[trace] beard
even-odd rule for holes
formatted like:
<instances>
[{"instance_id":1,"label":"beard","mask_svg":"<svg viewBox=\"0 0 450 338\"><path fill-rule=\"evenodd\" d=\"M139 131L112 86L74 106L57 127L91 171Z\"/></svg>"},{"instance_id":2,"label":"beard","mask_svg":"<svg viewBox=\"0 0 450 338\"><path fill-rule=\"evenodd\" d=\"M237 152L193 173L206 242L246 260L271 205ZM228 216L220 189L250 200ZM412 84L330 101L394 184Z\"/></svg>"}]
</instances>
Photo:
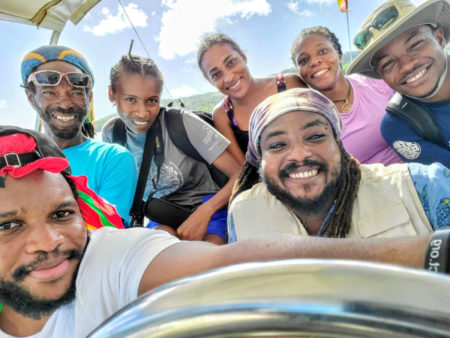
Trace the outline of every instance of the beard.
<instances>
[{"instance_id":1,"label":"beard","mask_svg":"<svg viewBox=\"0 0 450 338\"><path fill-rule=\"evenodd\" d=\"M66 109L59 107L54 108L49 106L43 111L38 109L38 114L43 121L45 125L50 131L53 135L60 139L65 140L70 140L74 138L81 132L81 128L83 123L87 116L88 112L87 108L82 108L79 106L77 106ZM61 128L52 124L53 113L70 114L75 116L75 120L78 122L72 126L68 128ZM87 104L86 107L90 107Z\"/></svg>"},{"instance_id":2,"label":"beard","mask_svg":"<svg viewBox=\"0 0 450 338\"><path fill-rule=\"evenodd\" d=\"M296 215L300 217L315 216L328 211L338 192L342 178L341 174L342 170L340 167L334 170L331 174L332 180L326 183L325 187L321 193L314 198L303 198L294 196L276 183L270 177L266 176L261 167L260 167L259 171L261 179L266 185L269 192L277 198L281 202L289 208L293 210ZM294 162L281 169L278 175L280 180L283 181L300 166L297 162ZM314 166L327 177L328 176L329 168L325 163L306 159L302 164L302 165L307 166L307 165ZM305 190L309 189L308 185L305 185Z\"/></svg>"},{"instance_id":3,"label":"beard","mask_svg":"<svg viewBox=\"0 0 450 338\"><path fill-rule=\"evenodd\" d=\"M70 285L64 294L57 299L49 300L40 298L31 294L27 288L20 284L30 272L39 264L47 260L49 255L47 252L43 253L30 263L19 267L14 270L12 274L13 281L6 281L0 278L0 302L5 306L9 307L14 311L24 316L38 320L53 313L56 309L71 302L75 299L76 281L79 267L79 263L72 277ZM52 253L52 257L65 256L70 260L72 259L81 261L85 251L79 250L69 250L62 252L56 249Z\"/></svg>"}]
</instances>

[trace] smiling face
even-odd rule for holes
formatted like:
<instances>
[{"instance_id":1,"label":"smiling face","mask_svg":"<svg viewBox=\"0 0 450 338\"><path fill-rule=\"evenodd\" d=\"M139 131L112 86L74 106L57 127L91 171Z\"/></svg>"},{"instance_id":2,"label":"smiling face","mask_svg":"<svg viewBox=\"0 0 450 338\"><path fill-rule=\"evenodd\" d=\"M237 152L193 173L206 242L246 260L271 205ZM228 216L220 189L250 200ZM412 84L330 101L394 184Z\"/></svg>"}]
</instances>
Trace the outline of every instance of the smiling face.
<instances>
[{"instance_id":1,"label":"smiling face","mask_svg":"<svg viewBox=\"0 0 450 338\"><path fill-rule=\"evenodd\" d=\"M419 98L425 97L431 94L437 86L441 74L444 72L446 55L444 50L445 46L445 40L441 29L434 30L429 25L422 25L408 30L381 48L374 56L372 62L378 73L390 87L402 94ZM437 96L425 101L436 101L439 97ZM447 87L443 87L438 94L442 94L442 90L447 91Z\"/></svg>"},{"instance_id":2,"label":"smiling face","mask_svg":"<svg viewBox=\"0 0 450 338\"><path fill-rule=\"evenodd\" d=\"M246 58L226 43L222 44L218 42L208 49L203 55L201 65L209 80L220 92L233 98L240 98L246 95L249 89L250 83L250 74L246 62Z\"/></svg>"},{"instance_id":3,"label":"smiling face","mask_svg":"<svg viewBox=\"0 0 450 338\"><path fill-rule=\"evenodd\" d=\"M115 83L115 92L110 86L110 98L111 102L116 102L117 106L117 111L119 115L124 122L128 129L137 134L146 133L153 123L158 115L160 107L160 97L162 88L160 84L154 76L124 72Z\"/></svg>"},{"instance_id":4,"label":"smiling face","mask_svg":"<svg viewBox=\"0 0 450 338\"><path fill-rule=\"evenodd\" d=\"M27 89L27 95L30 102L33 106L42 120L47 131L58 138L64 140L70 140L81 135L81 127L88 114L89 106L92 95L91 91L86 92L85 89L72 86L65 76L57 86L35 86L34 93ZM78 73L83 73L80 69L73 65L62 61L52 61L38 66L36 71L45 70L54 70L63 73L73 72Z\"/></svg>"},{"instance_id":5,"label":"smiling face","mask_svg":"<svg viewBox=\"0 0 450 338\"><path fill-rule=\"evenodd\" d=\"M284 114L275 120L263 130L260 140L260 146L262 158L261 165L261 172L270 192L290 207L299 215L304 214L313 215L328 210L335 198L337 184L341 171L341 157L339 147L334 137L333 130L329 122L319 114L302 111L297 111Z\"/></svg>"},{"instance_id":6,"label":"smiling face","mask_svg":"<svg viewBox=\"0 0 450 338\"><path fill-rule=\"evenodd\" d=\"M304 37L295 50L294 57L298 73L305 83L309 86L320 91L328 90L333 88L341 75L343 78L343 73L340 66L342 56L335 50L331 41L326 37L320 34L312 34Z\"/></svg>"},{"instance_id":7,"label":"smiling face","mask_svg":"<svg viewBox=\"0 0 450 338\"><path fill-rule=\"evenodd\" d=\"M5 187L0 190L0 302L14 311L26 316L34 318L50 314L59 306L73 299L74 295L73 285L76 272L86 244L87 235L84 221L81 215L75 198L67 182L61 174L50 173L42 170L38 170L22 178L16 179L6 176Z\"/></svg>"}]
</instances>

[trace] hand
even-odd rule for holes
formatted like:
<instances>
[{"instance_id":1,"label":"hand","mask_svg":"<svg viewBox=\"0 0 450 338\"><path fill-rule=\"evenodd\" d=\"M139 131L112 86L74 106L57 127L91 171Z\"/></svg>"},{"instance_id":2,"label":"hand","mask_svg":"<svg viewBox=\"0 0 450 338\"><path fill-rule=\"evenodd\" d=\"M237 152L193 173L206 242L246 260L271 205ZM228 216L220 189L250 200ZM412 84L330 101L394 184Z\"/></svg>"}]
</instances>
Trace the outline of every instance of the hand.
<instances>
[{"instance_id":1,"label":"hand","mask_svg":"<svg viewBox=\"0 0 450 338\"><path fill-rule=\"evenodd\" d=\"M206 207L205 204L201 204L189 217L189 218L185 220L177 230L178 237L184 240L197 240L202 241L206 233L209 222L213 212Z\"/></svg>"}]
</instances>

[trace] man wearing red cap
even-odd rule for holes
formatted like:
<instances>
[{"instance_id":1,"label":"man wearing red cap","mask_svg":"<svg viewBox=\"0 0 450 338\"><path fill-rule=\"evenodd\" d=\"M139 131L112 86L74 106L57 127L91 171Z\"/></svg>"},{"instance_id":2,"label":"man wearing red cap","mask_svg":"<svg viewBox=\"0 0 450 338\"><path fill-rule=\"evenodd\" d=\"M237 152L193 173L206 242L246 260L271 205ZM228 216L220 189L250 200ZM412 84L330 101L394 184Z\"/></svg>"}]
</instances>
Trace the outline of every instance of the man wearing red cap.
<instances>
[{"instance_id":1,"label":"man wearing red cap","mask_svg":"<svg viewBox=\"0 0 450 338\"><path fill-rule=\"evenodd\" d=\"M307 239L297 236L274 236L222 246L216 246L205 242L181 241L163 231L139 228L120 230L104 227L88 234L86 229L87 217L86 205L82 201L81 184L70 173L67 160L62 155L55 144L46 136L33 131L12 127L0 127L0 175L3 184L0 188L0 302L4 305L0 315L0 335L48 337L84 337L115 312L145 292L168 281L212 268L241 262L303 257L359 258L418 267L422 265L428 238L422 237L386 240L381 248L378 241L367 241L362 245L352 240ZM112 219L114 212L105 207L104 212ZM391 254L388 259L385 250Z\"/></svg>"}]
</instances>

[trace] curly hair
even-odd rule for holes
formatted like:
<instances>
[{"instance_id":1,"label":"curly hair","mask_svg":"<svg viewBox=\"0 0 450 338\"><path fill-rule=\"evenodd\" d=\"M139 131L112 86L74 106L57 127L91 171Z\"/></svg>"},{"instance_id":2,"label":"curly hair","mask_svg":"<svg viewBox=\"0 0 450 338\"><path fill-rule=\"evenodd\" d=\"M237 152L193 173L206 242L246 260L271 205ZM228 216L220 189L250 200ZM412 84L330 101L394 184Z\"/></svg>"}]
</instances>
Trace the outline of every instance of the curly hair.
<instances>
[{"instance_id":1,"label":"curly hair","mask_svg":"<svg viewBox=\"0 0 450 338\"><path fill-rule=\"evenodd\" d=\"M316 26L312 27L306 28L302 30L294 41L291 48L291 58L295 66L297 66L296 61L296 52L299 45L305 37L316 34L321 35L329 40L338 54L342 56L342 48L336 35L332 32L326 27L322 26Z\"/></svg>"}]
</instances>

